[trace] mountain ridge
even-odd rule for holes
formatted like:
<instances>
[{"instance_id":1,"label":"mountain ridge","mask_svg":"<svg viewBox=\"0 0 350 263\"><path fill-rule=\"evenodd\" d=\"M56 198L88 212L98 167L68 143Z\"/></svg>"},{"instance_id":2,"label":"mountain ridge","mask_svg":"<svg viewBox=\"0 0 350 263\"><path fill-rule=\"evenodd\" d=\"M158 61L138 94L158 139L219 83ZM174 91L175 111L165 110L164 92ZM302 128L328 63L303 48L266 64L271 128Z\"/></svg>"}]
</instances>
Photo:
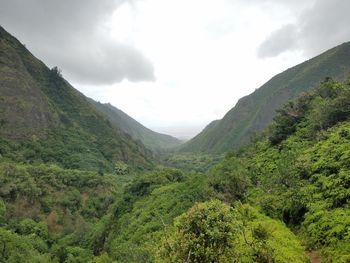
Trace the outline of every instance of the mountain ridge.
<instances>
[{"instance_id":1,"label":"mountain ridge","mask_svg":"<svg viewBox=\"0 0 350 263\"><path fill-rule=\"evenodd\" d=\"M91 101L96 107L100 111L107 115L111 123L121 128L125 132L131 136L134 140L138 140L142 142L146 147L157 153L158 152L167 149L171 147L177 146L182 143L181 140L178 139L169 135L164 134L156 132L146 127L137 121L121 110L109 103L105 103L97 102L91 99Z\"/></svg>"},{"instance_id":2,"label":"mountain ridge","mask_svg":"<svg viewBox=\"0 0 350 263\"><path fill-rule=\"evenodd\" d=\"M302 92L308 91L316 87L325 77L331 77L337 80L345 79L350 71L350 42L346 42L300 64L290 68L278 74L252 93L241 98L231 110L227 112L223 118L211 125L209 125L200 133L192 139L183 145L179 147L179 151L186 152L194 152L221 153L237 149L249 142L251 136L267 127L275 115L275 110L282 106L286 102L295 98Z\"/></svg>"},{"instance_id":3,"label":"mountain ridge","mask_svg":"<svg viewBox=\"0 0 350 263\"><path fill-rule=\"evenodd\" d=\"M40 60L36 58L14 37L0 26L0 113L1 155L5 158L26 162L49 162L59 164L65 168L75 168L91 170L113 170L115 162L122 161L134 168L141 169L147 167L152 167L151 154L142 144L134 140L117 126L112 126L107 116L99 111L88 101L87 97L70 85L62 76L58 67L50 69Z\"/></svg>"}]
</instances>

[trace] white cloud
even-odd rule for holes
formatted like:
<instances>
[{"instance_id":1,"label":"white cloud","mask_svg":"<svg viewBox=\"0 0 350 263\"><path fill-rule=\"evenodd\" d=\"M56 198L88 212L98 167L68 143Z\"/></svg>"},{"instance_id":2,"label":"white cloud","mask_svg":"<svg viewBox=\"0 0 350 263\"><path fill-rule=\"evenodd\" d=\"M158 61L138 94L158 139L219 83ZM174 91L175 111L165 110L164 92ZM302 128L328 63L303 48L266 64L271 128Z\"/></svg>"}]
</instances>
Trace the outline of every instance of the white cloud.
<instances>
[{"instance_id":1,"label":"white cloud","mask_svg":"<svg viewBox=\"0 0 350 263\"><path fill-rule=\"evenodd\" d=\"M26 44L31 51L42 59L50 66L57 66L61 68L65 77L80 83L86 83L98 85L103 84L111 84L126 79L133 81L139 81L143 80L154 81L154 69L152 63L133 44L115 40L109 36L109 30L114 10L134 5L134 0L85 0L63 1L29 0L24 1L18 0L0 0L0 23L8 30Z\"/></svg>"},{"instance_id":2,"label":"white cloud","mask_svg":"<svg viewBox=\"0 0 350 263\"><path fill-rule=\"evenodd\" d=\"M349 9L350 11L350 1L338 0L328 1L330 0L318 0L313 3L313 6L303 10L294 23L289 25L286 25L272 33L261 45L259 49L259 55L263 57L275 56L283 52L297 49L303 51L307 57L316 55L326 50L342 43L350 40L350 30L348 26L350 23Z\"/></svg>"},{"instance_id":3,"label":"white cloud","mask_svg":"<svg viewBox=\"0 0 350 263\"><path fill-rule=\"evenodd\" d=\"M155 74L157 79L156 83L131 83L126 81L94 91L90 95L105 102L110 102L151 128L161 131L166 131L178 136L185 137L193 136L211 121L222 117L237 101L241 97L251 92L281 70L293 65L302 60L299 53L289 53L269 61L261 61L256 58L256 48L266 35L278 26L273 18L263 10L256 6L228 2L224 0L216 1L182 1L144 0L134 7L116 10L112 34L115 39L127 42L132 41L136 42L144 54L151 59L155 67ZM278 19L284 12L282 23L289 22L293 19L287 10L276 8ZM130 22L122 24L122 18ZM86 92L92 89L88 87Z\"/></svg>"},{"instance_id":4,"label":"white cloud","mask_svg":"<svg viewBox=\"0 0 350 263\"><path fill-rule=\"evenodd\" d=\"M292 24L288 24L273 32L267 39L258 49L258 57L264 58L269 57L273 57L278 55L288 50L298 50L297 37L297 30L296 26Z\"/></svg>"},{"instance_id":5,"label":"white cloud","mask_svg":"<svg viewBox=\"0 0 350 263\"><path fill-rule=\"evenodd\" d=\"M217 1L181 0L175 1L153 0L140 1L136 6L117 10L115 14L114 25L111 25L113 37L119 41L132 42L138 43L140 50L150 58L155 67L156 83L139 83L135 84L125 81L91 95L105 102L110 102L146 125L159 131L169 131L178 136L193 136L211 121L222 117L237 101L241 97L251 92L281 70L301 61L300 55L296 53L286 54L272 61L261 61L256 58L256 48L264 39L266 35L279 26L275 24L276 20L281 24L294 21L288 9L277 7L269 15L265 10L253 5L243 5L239 2L221 0Z\"/></svg>"}]
</instances>

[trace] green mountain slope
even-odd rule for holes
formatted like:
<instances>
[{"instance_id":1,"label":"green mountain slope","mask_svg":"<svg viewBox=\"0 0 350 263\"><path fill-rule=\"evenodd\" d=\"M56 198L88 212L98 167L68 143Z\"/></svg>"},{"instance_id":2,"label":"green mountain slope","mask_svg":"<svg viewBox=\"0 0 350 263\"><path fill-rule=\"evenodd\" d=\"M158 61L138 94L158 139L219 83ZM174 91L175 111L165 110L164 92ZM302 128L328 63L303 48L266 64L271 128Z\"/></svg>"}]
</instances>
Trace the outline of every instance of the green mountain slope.
<instances>
[{"instance_id":1,"label":"green mountain slope","mask_svg":"<svg viewBox=\"0 0 350 263\"><path fill-rule=\"evenodd\" d=\"M350 72L350 43L345 43L318 56L275 76L261 87L251 94L240 99L234 108L233 108L225 115L223 119L214 122L209 125L199 134L181 147L181 151L194 152L204 152L221 153L236 149L248 143L251 136L256 133L261 131L269 125L274 117L276 110L289 100L296 98L301 93L312 89L318 86L321 81L326 77L330 77L341 80Z\"/></svg>"},{"instance_id":2,"label":"green mountain slope","mask_svg":"<svg viewBox=\"0 0 350 263\"><path fill-rule=\"evenodd\" d=\"M242 192L243 178L248 176L251 186L243 196L250 204L259 207L261 211L270 217L282 220L292 229L297 229L300 237L308 250L319 250L322 255L322 262L348 262L350 257L350 238L348 234L350 230L350 171L349 167L350 153L350 83L339 83L330 79L322 83L320 87L310 93L303 94L295 101L289 103L279 110L270 127L263 135L238 153L227 156L226 160L211 171L211 186L219 191L221 199L230 203L235 198L235 194Z\"/></svg>"},{"instance_id":3,"label":"green mountain slope","mask_svg":"<svg viewBox=\"0 0 350 263\"><path fill-rule=\"evenodd\" d=\"M147 128L138 122L122 111L115 107L110 104L103 104L98 102L92 101L97 108L105 114L107 115L111 123L119 127L125 132L130 135L133 139L141 141L145 146L152 150L156 152L160 150L179 145L181 141L171 136L155 132Z\"/></svg>"},{"instance_id":4,"label":"green mountain slope","mask_svg":"<svg viewBox=\"0 0 350 263\"><path fill-rule=\"evenodd\" d=\"M21 43L0 27L0 133L1 137L0 144L0 150L1 158L21 162L33 163L38 162L57 163L66 168L108 171L112 170L115 162L120 161L127 163L133 168L140 169L152 166L149 157L149 152L142 144L135 141L120 129L111 124L107 117L93 106L85 96L73 88L61 75L57 68L49 69L39 60L34 57Z\"/></svg>"}]
</instances>

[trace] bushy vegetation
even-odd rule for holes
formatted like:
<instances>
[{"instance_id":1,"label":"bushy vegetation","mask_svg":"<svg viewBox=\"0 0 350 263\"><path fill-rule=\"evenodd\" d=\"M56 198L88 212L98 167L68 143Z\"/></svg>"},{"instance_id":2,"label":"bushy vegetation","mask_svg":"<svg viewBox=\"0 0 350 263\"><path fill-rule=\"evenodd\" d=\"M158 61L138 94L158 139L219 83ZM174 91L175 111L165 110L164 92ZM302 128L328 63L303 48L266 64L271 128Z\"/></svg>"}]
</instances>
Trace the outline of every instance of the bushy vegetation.
<instances>
[{"instance_id":1,"label":"bushy vegetation","mask_svg":"<svg viewBox=\"0 0 350 263\"><path fill-rule=\"evenodd\" d=\"M110 175L101 176L97 173L74 170L66 170L57 166L39 165L22 165L11 163L0 163L0 245L3 249L0 262L87 262L94 257L90 246L93 234L100 226L101 220L107 213L117 197L121 194L121 190L116 185L123 185L123 180Z\"/></svg>"},{"instance_id":2,"label":"bushy vegetation","mask_svg":"<svg viewBox=\"0 0 350 263\"><path fill-rule=\"evenodd\" d=\"M302 95L297 101L291 102L278 113L272 125L266 135L257 142L252 144L240 153L238 158L244 164L252 182L256 186L249 190L248 197L249 202L259 207L266 215L282 220L299 233L308 248L322 251L324 258L324 262L346 262L350 255L348 234L350 229L349 220L349 188L350 172L349 168L350 152L350 127L349 123L350 115L349 107L350 95L350 85L336 82L328 78L318 89L311 93ZM229 163L235 163L237 157L229 157Z\"/></svg>"},{"instance_id":3,"label":"bushy vegetation","mask_svg":"<svg viewBox=\"0 0 350 263\"><path fill-rule=\"evenodd\" d=\"M295 236L282 223L264 216L248 205L236 204L232 207L217 200L213 200L205 203L197 203L190 210L179 217L175 221L174 226L170 234L163 237L163 245L160 249L159 256L159 262L297 262L307 262L302 246Z\"/></svg>"},{"instance_id":4,"label":"bushy vegetation","mask_svg":"<svg viewBox=\"0 0 350 263\"><path fill-rule=\"evenodd\" d=\"M327 78L318 89L311 93L304 94L297 100L289 103L278 112L271 127L247 147L236 153L229 154L220 162L210 168L207 163L199 173L202 162L215 159L198 156L172 157L190 159L178 169L160 168L132 177L126 162L115 162L112 174L100 171L90 172L62 168L50 164L48 159L32 161L27 154L20 162L10 162L11 147L5 150L0 165L0 241L7 244L2 255L8 262L22 260L26 262L279 262L307 262L306 250L320 251L324 262L348 262L350 253L349 190L350 132L349 115L350 87Z\"/></svg>"},{"instance_id":5,"label":"bushy vegetation","mask_svg":"<svg viewBox=\"0 0 350 263\"><path fill-rule=\"evenodd\" d=\"M224 161L210 169L208 173L208 196L217 198L229 204L238 200L257 208L250 208L246 205L238 206L234 202L231 210L221 203L206 203L195 206L175 222L173 229L164 241L160 255L161 259L171 262L183 262L189 258L189 262L214 262L211 243L200 243L204 240L214 240L209 236L216 233L215 238L220 238L220 225L224 226L225 217L221 216L222 220L205 227L207 220L214 220L218 214L234 210L232 220L238 227L241 223L241 234L244 238L235 238L236 242L243 239L249 241L240 246L235 246L240 255L233 256L231 248L218 262L224 262L238 257L240 262L301 262L305 261L300 243L292 233L284 234L282 228L275 228L274 234L268 233L260 220L275 226L285 224L297 234L306 250L317 250L321 252L323 262L348 262L350 257L349 222L350 173L349 168L350 150L350 87L348 83L340 83L327 78L316 91L301 94L298 100L290 102L279 111L269 129L252 143L237 153L227 155ZM289 236L294 243L288 245L279 238ZM246 237L261 237L259 241L250 240ZM262 237L274 237L268 242ZM221 249L215 249L220 259ZM246 218L241 215L256 214ZM233 243L224 245L233 248ZM251 232L244 229L247 225ZM238 235L234 230L232 235ZM204 239L202 235L209 237ZM259 244L257 248L253 244Z\"/></svg>"},{"instance_id":6,"label":"bushy vegetation","mask_svg":"<svg viewBox=\"0 0 350 263\"><path fill-rule=\"evenodd\" d=\"M185 171L190 172L205 172L211 167L220 162L224 157L223 155L200 154L198 153L168 153L163 155L160 162L166 166L171 167Z\"/></svg>"},{"instance_id":7,"label":"bushy vegetation","mask_svg":"<svg viewBox=\"0 0 350 263\"><path fill-rule=\"evenodd\" d=\"M196 174L184 175L179 170L167 169L156 172L153 172L135 179L130 185L126 186L124 197L118 205L114 214L114 229L109 235L107 247L110 254L120 262L148 262L154 260L155 252L159 242L164 233L166 227L172 223L174 218L190 208L195 202L205 200L206 196L206 177L201 174Z\"/></svg>"}]
</instances>

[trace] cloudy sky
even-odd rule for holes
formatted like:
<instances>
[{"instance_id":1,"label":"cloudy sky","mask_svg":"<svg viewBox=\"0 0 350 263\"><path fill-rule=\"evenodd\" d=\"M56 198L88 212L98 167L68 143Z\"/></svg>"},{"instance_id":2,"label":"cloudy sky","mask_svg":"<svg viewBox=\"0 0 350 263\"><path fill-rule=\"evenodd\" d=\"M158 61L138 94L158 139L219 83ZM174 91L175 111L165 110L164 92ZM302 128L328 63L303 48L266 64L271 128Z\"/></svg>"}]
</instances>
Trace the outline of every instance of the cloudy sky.
<instances>
[{"instance_id":1,"label":"cloudy sky","mask_svg":"<svg viewBox=\"0 0 350 263\"><path fill-rule=\"evenodd\" d=\"M0 24L17 38L50 67L57 66L62 69L62 73L75 87L86 95L102 102L109 102L150 128L182 138L189 138L197 133L212 120L222 118L227 111L234 106L239 98L252 92L276 74L332 47L350 40L350 17L348 13L350 9L350 1L346 0L153 0L75 0L68 1L43 0L0 0Z\"/></svg>"}]
</instances>

